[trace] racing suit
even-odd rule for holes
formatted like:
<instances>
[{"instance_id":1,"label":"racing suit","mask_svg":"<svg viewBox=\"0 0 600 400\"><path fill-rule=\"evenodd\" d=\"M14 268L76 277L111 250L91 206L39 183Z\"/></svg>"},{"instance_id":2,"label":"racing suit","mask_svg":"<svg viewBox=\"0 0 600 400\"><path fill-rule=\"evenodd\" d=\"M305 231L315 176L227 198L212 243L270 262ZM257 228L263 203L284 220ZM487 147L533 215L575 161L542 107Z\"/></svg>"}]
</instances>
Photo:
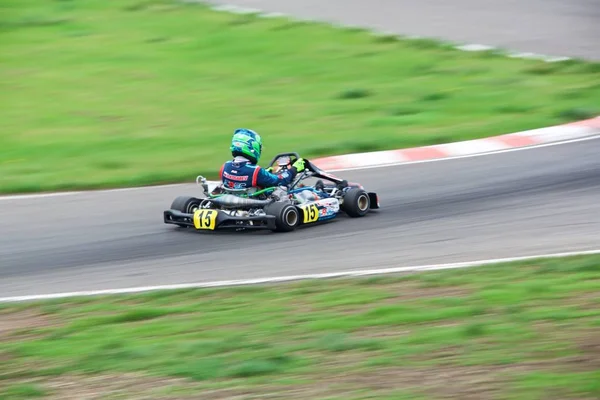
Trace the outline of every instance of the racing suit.
<instances>
[{"instance_id":1,"label":"racing suit","mask_svg":"<svg viewBox=\"0 0 600 400\"><path fill-rule=\"evenodd\" d=\"M276 174L271 173L241 156L237 156L232 160L225 163L221 168L220 173L220 177L225 187L233 189L264 188L289 184L293 179L297 173L295 166Z\"/></svg>"}]
</instances>

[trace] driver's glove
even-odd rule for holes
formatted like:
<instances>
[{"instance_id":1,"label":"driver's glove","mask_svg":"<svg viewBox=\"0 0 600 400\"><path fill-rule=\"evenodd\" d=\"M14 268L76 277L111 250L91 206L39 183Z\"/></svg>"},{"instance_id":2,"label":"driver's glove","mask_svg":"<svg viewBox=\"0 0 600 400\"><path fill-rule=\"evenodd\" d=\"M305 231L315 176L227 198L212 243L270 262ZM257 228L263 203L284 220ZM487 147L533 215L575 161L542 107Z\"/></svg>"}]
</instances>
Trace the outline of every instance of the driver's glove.
<instances>
[{"instance_id":1,"label":"driver's glove","mask_svg":"<svg viewBox=\"0 0 600 400\"><path fill-rule=\"evenodd\" d=\"M305 167L305 160L301 158L300 158L292 165L293 169L294 167L298 173L304 171Z\"/></svg>"},{"instance_id":2,"label":"driver's glove","mask_svg":"<svg viewBox=\"0 0 600 400\"><path fill-rule=\"evenodd\" d=\"M267 172L272 173L273 169L272 165L270 168L269 166L266 170Z\"/></svg>"}]
</instances>

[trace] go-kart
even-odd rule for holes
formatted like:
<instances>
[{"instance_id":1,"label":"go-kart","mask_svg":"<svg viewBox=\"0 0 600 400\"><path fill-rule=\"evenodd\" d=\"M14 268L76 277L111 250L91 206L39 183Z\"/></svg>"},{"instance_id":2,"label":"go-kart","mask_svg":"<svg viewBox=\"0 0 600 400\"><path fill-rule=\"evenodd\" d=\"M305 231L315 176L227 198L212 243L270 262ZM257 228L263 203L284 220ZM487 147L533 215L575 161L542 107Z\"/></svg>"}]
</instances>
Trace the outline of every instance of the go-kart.
<instances>
[{"instance_id":1,"label":"go-kart","mask_svg":"<svg viewBox=\"0 0 600 400\"><path fill-rule=\"evenodd\" d=\"M290 232L300 226L331 220L343 212L351 217L363 217L372 209L380 208L378 195L374 192L367 192L359 183L350 183L322 170L308 160L305 160L305 169L296 175L289 185L264 188L235 189L226 187L220 183L210 183L201 175L196 178L196 183L202 187L205 195L203 198L184 196L177 197L172 203L170 209L164 211L164 223L177 225L181 227L192 227L198 230L214 230L227 228L246 229L268 229L275 232ZM272 168L272 172L276 173L283 169L290 169L295 160L300 158L297 153L281 153L274 157L267 168ZM317 178L315 185L307 185L305 181L310 178Z\"/></svg>"}]
</instances>

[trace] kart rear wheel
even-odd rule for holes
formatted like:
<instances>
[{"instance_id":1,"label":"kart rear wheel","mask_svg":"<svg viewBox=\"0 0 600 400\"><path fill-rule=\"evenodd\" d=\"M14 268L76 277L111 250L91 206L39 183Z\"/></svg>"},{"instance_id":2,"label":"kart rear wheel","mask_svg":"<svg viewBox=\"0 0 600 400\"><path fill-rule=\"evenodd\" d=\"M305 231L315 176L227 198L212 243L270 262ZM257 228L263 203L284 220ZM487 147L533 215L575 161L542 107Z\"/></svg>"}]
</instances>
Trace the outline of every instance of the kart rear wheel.
<instances>
[{"instance_id":1,"label":"kart rear wheel","mask_svg":"<svg viewBox=\"0 0 600 400\"><path fill-rule=\"evenodd\" d=\"M343 203L341 208L345 212L351 217L363 217L369 212L370 208L370 199L368 193L364 190L360 188L351 188L345 193Z\"/></svg>"},{"instance_id":2,"label":"kart rear wheel","mask_svg":"<svg viewBox=\"0 0 600 400\"><path fill-rule=\"evenodd\" d=\"M289 232L295 230L300 221L300 214L297 208L291 204L285 203L276 203L269 204L265 209L265 212L269 215L275 216L275 226L274 232Z\"/></svg>"},{"instance_id":3,"label":"kart rear wheel","mask_svg":"<svg viewBox=\"0 0 600 400\"><path fill-rule=\"evenodd\" d=\"M196 198L188 196L180 196L173 200L171 205L171 209L188 214L192 214L200 207L201 199ZM179 224L177 225L185 229L187 225Z\"/></svg>"}]
</instances>

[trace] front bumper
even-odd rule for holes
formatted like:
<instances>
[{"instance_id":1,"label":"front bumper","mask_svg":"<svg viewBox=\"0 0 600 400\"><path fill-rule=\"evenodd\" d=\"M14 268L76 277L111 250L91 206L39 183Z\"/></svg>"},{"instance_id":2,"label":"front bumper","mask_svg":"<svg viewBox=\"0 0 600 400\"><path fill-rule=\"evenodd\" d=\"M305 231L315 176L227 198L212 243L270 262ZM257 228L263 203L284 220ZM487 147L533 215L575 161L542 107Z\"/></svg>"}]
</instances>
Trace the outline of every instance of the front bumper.
<instances>
[{"instance_id":1,"label":"front bumper","mask_svg":"<svg viewBox=\"0 0 600 400\"><path fill-rule=\"evenodd\" d=\"M191 227L197 230L237 229L241 228L248 229L275 229L275 216L268 215L251 217L233 216L217 210L209 210L214 213L208 217L188 213L184 213L179 211L170 209L163 212L163 219L165 224L171 224ZM199 221L202 217L206 218L206 223L200 223ZM200 210L195 213L197 214L203 210Z\"/></svg>"}]
</instances>

